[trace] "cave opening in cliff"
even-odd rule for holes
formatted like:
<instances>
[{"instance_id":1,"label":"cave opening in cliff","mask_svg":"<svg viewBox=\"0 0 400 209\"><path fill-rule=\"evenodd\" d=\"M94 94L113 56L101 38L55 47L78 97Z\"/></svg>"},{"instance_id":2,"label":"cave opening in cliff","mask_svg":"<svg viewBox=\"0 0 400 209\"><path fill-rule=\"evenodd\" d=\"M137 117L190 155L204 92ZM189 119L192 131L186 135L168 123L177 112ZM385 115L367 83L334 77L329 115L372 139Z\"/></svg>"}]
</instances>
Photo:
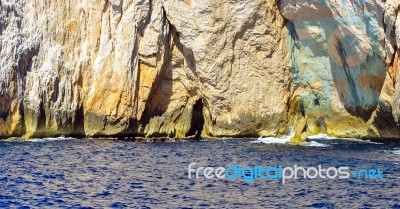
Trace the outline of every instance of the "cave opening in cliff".
<instances>
[{"instance_id":1,"label":"cave opening in cliff","mask_svg":"<svg viewBox=\"0 0 400 209\"><path fill-rule=\"evenodd\" d=\"M200 99L196 101L193 107L192 115L191 119L191 123L190 128L186 136L194 136L195 141L196 140L200 140L201 138L201 134L205 123L203 111L203 103L202 99Z\"/></svg>"}]
</instances>

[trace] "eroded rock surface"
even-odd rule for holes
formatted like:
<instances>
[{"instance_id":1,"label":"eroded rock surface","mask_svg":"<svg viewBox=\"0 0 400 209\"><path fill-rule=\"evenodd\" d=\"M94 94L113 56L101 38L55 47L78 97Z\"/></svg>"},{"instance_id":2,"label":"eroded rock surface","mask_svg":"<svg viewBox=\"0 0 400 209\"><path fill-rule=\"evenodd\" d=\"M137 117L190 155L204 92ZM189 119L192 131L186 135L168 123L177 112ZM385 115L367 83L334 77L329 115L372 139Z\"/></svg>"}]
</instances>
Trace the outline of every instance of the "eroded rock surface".
<instances>
[{"instance_id":1,"label":"eroded rock surface","mask_svg":"<svg viewBox=\"0 0 400 209\"><path fill-rule=\"evenodd\" d=\"M286 133L288 90L290 74L288 64L286 32L284 22L276 3L262 0L245 2L239 1L121 1L3 1L1 2L2 20L2 60L1 136L29 136L82 134L92 136L132 135L147 136L171 136L183 137L202 133L209 136L235 135L282 134Z\"/></svg>"},{"instance_id":2,"label":"eroded rock surface","mask_svg":"<svg viewBox=\"0 0 400 209\"><path fill-rule=\"evenodd\" d=\"M301 104L307 121L307 134L326 133L333 136L350 137L383 138L398 138L400 134L399 126L394 119L399 116L396 112L396 104L398 100L395 95L398 68L397 64L396 22L398 7L397 1L346 1L324 0L303 0L299 1L283 0L281 4L282 15L290 21L288 25L289 37L291 41L289 45L292 63L292 76L293 80L291 100L293 104Z\"/></svg>"},{"instance_id":3,"label":"eroded rock surface","mask_svg":"<svg viewBox=\"0 0 400 209\"><path fill-rule=\"evenodd\" d=\"M53 0L35 1L0 0L0 137L34 137L63 135L171 137L202 136L271 136L286 134L305 121L302 132L307 134L326 133L337 136L399 138L400 102L400 87L398 83L400 30L399 4L397 0L371 1L361 4L351 0L342 5L333 0L272 1L258 0L251 1L175 0L103 0L67 1Z\"/></svg>"}]
</instances>

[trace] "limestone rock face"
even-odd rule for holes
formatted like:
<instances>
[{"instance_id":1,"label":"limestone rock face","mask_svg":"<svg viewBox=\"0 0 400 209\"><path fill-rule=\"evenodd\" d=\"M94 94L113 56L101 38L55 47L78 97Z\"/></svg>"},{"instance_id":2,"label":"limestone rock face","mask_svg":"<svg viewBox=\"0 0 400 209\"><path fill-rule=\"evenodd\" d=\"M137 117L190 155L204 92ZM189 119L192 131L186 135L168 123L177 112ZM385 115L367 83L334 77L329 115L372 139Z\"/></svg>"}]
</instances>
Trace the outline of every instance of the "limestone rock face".
<instances>
[{"instance_id":1,"label":"limestone rock face","mask_svg":"<svg viewBox=\"0 0 400 209\"><path fill-rule=\"evenodd\" d=\"M399 77L400 71L400 67L399 63L400 55L400 2L395 0L391 0L386 2L386 7L387 12L385 14L385 21L387 28L387 36L390 37L390 42L394 47L394 53L393 62L390 68L390 72L395 83L395 93L393 110L393 114L397 122L400 123L400 75Z\"/></svg>"},{"instance_id":2,"label":"limestone rock face","mask_svg":"<svg viewBox=\"0 0 400 209\"><path fill-rule=\"evenodd\" d=\"M128 0L96 1L92 0L78 1L31 1L1 0L1 93L0 97L1 105L0 133L1 137L61 135L115 136L126 135L183 137L202 133L210 136L263 135L283 134L287 132L287 107L290 74L285 24L276 3L262 0L244 2L240 1L138 1Z\"/></svg>"},{"instance_id":3,"label":"limestone rock face","mask_svg":"<svg viewBox=\"0 0 400 209\"><path fill-rule=\"evenodd\" d=\"M210 0L78 0L63 1L59 0L0 0L0 137L35 137L65 135L98 136L135 136L158 137L215 136L272 136L286 134L301 125L301 131L307 134L326 133L337 136L399 138L400 102L399 69L400 17L398 0L374 1L359 4L352 0L343 5L333 0L270 1Z\"/></svg>"},{"instance_id":4,"label":"limestone rock face","mask_svg":"<svg viewBox=\"0 0 400 209\"><path fill-rule=\"evenodd\" d=\"M392 63L398 60L395 27L399 1L361 1L309 0L282 0L280 6L282 13L290 22L288 26L290 43L289 45L292 63L292 73L293 83L291 103L300 105L307 120L308 134L326 133L333 136L350 137L383 138L400 138L400 129L394 118L399 116L396 112L396 104L398 100L395 95L397 65ZM397 94L400 89L396 88Z\"/></svg>"}]
</instances>

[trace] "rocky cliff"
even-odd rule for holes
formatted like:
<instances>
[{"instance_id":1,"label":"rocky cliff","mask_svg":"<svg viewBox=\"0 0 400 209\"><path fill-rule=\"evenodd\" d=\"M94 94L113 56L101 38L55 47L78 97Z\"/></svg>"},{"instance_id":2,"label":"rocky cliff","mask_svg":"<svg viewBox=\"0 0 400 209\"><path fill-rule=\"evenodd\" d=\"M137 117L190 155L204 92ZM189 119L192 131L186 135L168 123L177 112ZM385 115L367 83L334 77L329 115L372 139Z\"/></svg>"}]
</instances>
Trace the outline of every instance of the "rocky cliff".
<instances>
[{"instance_id":1,"label":"rocky cliff","mask_svg":"<svg viewBox=\"0 0 400 209\"><path fill-rule=\"evenodd\" d=\"M295 130L297 140L313 134L322 133L343 137L382 138L400 138L400 87L398 66L400 39L400 6L398 0L296 0L211 1L207 0L86 0L82 1L74 0L0 0L0 137L37 137L62 135L172 137L201 136L270 136L283 135Z\"/></svg>"}]
</instances>

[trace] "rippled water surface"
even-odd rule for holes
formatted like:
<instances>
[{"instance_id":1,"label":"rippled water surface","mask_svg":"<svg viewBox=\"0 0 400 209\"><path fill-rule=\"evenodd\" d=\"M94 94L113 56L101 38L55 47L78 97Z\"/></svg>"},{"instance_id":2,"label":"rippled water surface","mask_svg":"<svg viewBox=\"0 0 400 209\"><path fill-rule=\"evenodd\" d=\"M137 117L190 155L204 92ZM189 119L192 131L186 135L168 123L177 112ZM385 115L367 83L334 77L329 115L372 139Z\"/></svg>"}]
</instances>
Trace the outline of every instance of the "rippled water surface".
<instances>
[{"instance_id":1,"label":"rippled water surface","mask_svg":"<svg viewBox=\"0 0 400 209\"><path fill-rule=\"evenodd\" d=\"M0 208L29 206L35 208L108 208L200 208L204 207L253 208L263 207L270 208L298 208L302 207L321 208L400 208L400 145L392 143L384 144L368 143L357 141L329 140L318 140L299 147L281 144L272 144L256 143L244 140L234 140L187 142L141 142L80 139L68 139L64 140L34 140L27 142L14 142L0 141ZM326 166L347 166L352 169L377 168L384 170L384 179L379 180L351 179L340 180L308 179L289 180L285 185L276 180L256 180L248 185L242 180L208 180L204 178L191 180L187 178L187 167L192 162L196 162L198 166L226 167L237 164L275 166L279 164L286 166L300 165L306 167L321 165Z\"/></svg>"}]
</instances>

